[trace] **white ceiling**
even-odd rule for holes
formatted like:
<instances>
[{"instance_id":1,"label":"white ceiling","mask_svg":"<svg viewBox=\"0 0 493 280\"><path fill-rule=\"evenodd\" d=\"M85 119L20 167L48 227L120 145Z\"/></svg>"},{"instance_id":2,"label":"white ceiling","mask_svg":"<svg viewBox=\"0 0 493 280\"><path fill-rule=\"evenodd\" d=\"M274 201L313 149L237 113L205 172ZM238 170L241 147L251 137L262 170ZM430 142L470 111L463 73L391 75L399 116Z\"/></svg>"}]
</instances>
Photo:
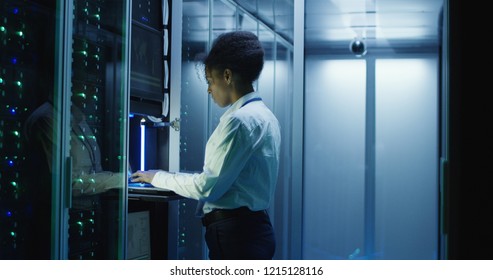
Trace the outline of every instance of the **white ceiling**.
<instances>
[{"instance_id":1,"label":"white ceiling","mask_svg":"<svg viewBox=\"0 0 493 280\"><path fill-rule=\"evenodd\" d=\"M439 17L443 0L305 0L305 38L311 42L329 42L333 43L340 42L346 42L357 37L369 40L375 44L382 45L391 42L396 42L424 44L428 42L436 42L439 34Z\"/></svg>"},{"instance_id":2,"label":"white ceiling","mask_svg":"<svg viewBox=\"0 0 493 280\"><path fill-rule=\"evenodd\" d=\"M439 20L440 11L444 0L305 0L305 41L312 47L318 48L345 46L353 39L357 37L364 39L370 45L382 47L399 44L425 46L436 45L440 27ZM233 5L237 4L244 10L258 18L268 26L280 34L288 41L292 42L294 18L294 2L303 0L214 0L213 4L215 17L213 23L215 29L230 30L234 28L235 16ZM202 0L183 0L183 10L191 31L197 31L196 35L202 36L200 31L208 31L208 1Z\"/></svg>"}]
</instances>

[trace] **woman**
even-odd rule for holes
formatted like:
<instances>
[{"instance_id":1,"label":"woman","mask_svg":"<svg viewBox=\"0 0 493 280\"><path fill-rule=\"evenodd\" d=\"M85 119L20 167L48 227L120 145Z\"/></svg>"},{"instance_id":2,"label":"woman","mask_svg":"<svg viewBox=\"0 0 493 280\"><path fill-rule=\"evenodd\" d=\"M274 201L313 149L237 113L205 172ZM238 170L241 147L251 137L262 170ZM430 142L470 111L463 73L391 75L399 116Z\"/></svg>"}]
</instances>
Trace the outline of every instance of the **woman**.
<instances>
[{"instance_id":1,"label":"woman","mask_svg":"<svg viewBox=\"0 0 493 280\"><path fill-rule=\"evenodd\" d=\"M245 31L236 31L222 34L215 40L209 53L203 61L208 88L208 92L220 107L229 107L221 118L219 123L207 142L203 171L195 174L171 173L160 170L138 171L132 174L132 182L148 182L157 187L169 189L185 197L198 200L203 206L202 222L206 229L205 239L208 247L210 259L272 259L275 251L275 236L266 210L270 205L277 181L281 138L279 123L277 119L254 90L253 83L258 79L264 65L264 51L256 35Z\"/></svg>"}]
</instances>

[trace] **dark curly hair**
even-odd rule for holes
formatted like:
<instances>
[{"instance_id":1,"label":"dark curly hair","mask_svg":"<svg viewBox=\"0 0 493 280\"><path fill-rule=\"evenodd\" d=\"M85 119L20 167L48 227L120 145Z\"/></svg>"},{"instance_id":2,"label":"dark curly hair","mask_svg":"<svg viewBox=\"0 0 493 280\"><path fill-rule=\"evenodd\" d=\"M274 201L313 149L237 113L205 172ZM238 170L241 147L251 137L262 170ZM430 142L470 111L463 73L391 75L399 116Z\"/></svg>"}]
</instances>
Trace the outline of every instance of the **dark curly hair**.
<instances>
[{"instance_id":1,"label":"dark curly hair","mask_svg":"<svg viewBox=\"0 0 493 280\"><path fill-rule=\"evenodd\" d=\"M202 60L206 69L215 69L221 71L228 69L239 75L244 82L252 83L258 79L264 64L264 50L256 35L251 32L245 31L234 31L221 34L214 41L211 49L207 56Z\"/></svg>"}]
</instances>

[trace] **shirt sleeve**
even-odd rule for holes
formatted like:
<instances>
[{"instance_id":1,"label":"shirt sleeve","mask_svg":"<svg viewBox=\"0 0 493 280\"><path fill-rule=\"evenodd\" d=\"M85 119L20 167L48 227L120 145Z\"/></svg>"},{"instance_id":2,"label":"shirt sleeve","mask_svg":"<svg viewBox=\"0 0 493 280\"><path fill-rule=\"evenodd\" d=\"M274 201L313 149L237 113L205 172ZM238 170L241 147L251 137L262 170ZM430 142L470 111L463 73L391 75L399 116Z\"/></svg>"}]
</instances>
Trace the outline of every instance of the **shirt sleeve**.
<instances>
[{"instance_id":1,"label":"shirt sleeve","mask_svg":"<svg viewBox=\"0 0 493 280\"><path fill-rule=\"evenodd\" d=\"M77 197L77 196L94 194L105 192L111 189L119 188L123 186L124 178L122 173L115 173L107 171L99 172L98 173L82 175L77 176L73 181L72 188L73 195Z\"/></svg>"},{"instance_id":2,"label":"shirt sleeve","mask_svg":"<svg viewBox=\"0 0 493 280\"><path fill-rule=\"evenodd\" d=\"M157 187L169 189L182 196L193 199L207 201L215 201L224 195L231 187L248 160L252 153L252 142L249 131L241 121L235 118L230 118L225 124L219 132L221 137L217 139L209 139L206 149L206 155L203 173L192 174L182 173L171 173L164 171L160 171L156 173L151 183Z\"/></svg>"}]
</instances>

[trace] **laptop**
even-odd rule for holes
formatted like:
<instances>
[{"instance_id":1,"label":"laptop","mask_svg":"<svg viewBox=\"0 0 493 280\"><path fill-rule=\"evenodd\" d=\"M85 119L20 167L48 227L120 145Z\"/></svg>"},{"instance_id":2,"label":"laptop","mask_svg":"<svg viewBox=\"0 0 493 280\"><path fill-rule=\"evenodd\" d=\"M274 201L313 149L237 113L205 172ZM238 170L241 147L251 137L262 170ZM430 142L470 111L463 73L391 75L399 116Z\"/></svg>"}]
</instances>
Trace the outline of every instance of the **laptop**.
<instances>
[{"instance_id":1,"label":"laptop","mask_svg":"<svg viewBox=\"0 0 493 280\"><path fill-rule=\"evenodd\" d=\"M154 187L154 186L148 183L128 182L128 193L131 194L139 194L152 195L171 196L176 195L176 193L170 190L161 188Z\"/></svg>"},{"instance_id":2,"label":"laptop","mask_svg":"<svg viewBox=\"0 0 493 280\"><path fill-rule=\"evenodd\" d=\"M154 187L152 184L148 183L132 182L131 180L132 168L129 162L128 165L128 183L127 181L128 189L128 193L131 194L153 195L170 196L174 196L177 194L176 193L170 190L161 188Z\"/></svg>"}]
</instances>

